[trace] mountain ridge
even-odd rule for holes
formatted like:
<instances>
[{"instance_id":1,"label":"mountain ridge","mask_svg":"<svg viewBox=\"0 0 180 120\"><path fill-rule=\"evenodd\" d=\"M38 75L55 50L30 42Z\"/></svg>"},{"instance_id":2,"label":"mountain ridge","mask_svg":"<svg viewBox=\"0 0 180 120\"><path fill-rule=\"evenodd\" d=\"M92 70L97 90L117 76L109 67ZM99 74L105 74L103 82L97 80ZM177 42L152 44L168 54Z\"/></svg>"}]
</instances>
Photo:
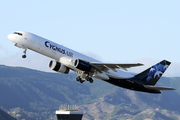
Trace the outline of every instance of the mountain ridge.
<instances>
[{"instance_id":1,"label":"mountain ridge","mask_svg":"<svg viewBox=\"0 0 180 120\"><path fill-rule=\"evenodd\" d=\"M110 84L98 79L94 79L94 83L85 82L82 84L76 81L75 79L77 76L74 72L67 75L59 73L51 73L19 67L12 67L0 65L0 105L8 111L11 116L14 111L16 111L12 108L19 108L17 114L21 114L26 119L32 119L36 118L41 119L48 119L55 118L55 110L57 110L60 105L68 103L69 104L73 104L79 106L79 110L83 111L84 115L83 120L100 119L98 120L105 119L109 120L114 119L136 119L147 115L149 119L159 118L163 119L167 117L173 119L178 119L180 110L179 111L180 105L178 105L180 97L180 89L178 88L180 77L170 78L166 77L162 77L156 85L163 86L173 87L177 89L176 91L162 91L162 94L158 95L152 94L133 91L121 88ZM30 114L34 116L34 118L30 118ZM148 111L150 111L148 115Z\"/></svg>"}]
</instances>

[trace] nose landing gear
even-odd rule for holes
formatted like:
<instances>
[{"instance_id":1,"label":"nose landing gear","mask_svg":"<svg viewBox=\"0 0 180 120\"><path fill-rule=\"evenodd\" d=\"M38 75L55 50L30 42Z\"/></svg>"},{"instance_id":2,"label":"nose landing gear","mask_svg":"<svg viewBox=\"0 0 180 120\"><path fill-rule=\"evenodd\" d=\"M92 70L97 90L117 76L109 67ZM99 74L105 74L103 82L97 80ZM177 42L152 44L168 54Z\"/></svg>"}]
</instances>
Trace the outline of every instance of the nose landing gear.
<instances>
[{"instance_id":1,"label":"nose landing gear","mask_svg":"<svg viewBox=\"0 0 180 120\"><path fill-rule=\"evenodd\" d=\"M26 58L26 55L22 55L22 58Z\"/></svg>"},{"instance_id":2,"label":"nose landing gear","mask_svg":"<svg viewBox=\"0 0 180 120\"><path fill-rule=\"evenodd\" d=\"M27 49L24 49L23 53L25 54L21 56L23 57L21 58L26 58L26 53Z\"/></svg>"}]
</instances>

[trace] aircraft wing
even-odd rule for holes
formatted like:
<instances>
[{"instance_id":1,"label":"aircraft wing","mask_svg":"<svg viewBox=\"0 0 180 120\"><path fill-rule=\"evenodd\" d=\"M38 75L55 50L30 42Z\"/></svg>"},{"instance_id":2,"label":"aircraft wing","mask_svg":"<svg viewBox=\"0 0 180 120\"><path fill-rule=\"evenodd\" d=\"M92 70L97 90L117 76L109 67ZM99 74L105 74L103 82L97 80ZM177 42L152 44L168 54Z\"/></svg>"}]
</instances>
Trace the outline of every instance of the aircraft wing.
<instances>
[{"instance_id":1,"label":"aircraft wing","mask_svg":"<svg viewBox=\"0 0 180 120\"><path fill-rule=\"evenodd\" d=\"M153 90L176 90L174 88L168 87L155 86L149 85L144 85L145 88Z\"/></svg>"},{"instance_id":2,"label":"aircraft wing","mask_svg":"<svg viewBox=\"0 0 180 120\"><path fill-rule=\"evenodd\" d=\"M102 72L105 72L109 70L112 70L116 72L116 69L121 69L126 70L126 68L135 67L144 65L139 63L133 64L126 64L112 63L104 63L94 62L90 62L90 64L98 70Z\"/></svg>"}]
</instances>

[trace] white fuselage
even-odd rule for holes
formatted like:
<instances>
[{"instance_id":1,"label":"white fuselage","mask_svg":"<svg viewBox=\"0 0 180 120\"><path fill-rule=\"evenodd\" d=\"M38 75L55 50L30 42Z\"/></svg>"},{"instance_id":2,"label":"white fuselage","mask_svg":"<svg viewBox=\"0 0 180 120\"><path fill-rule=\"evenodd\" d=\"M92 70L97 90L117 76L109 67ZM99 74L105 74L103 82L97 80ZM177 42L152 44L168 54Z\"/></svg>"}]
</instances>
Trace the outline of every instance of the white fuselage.
<instances>
[{"instance_id":1,"label":"white fuselage","mask_svg":"<svg viewBox=\"0 0 180 120\"><path fill-rule=\"evenodd\" d=\"M15 45L24 49L29 49L39 53L56 60L57 61L71 69L75 71L79 71L79 69L75 68L74 65L74 61L77 59L81 59L88 62L101 62L99 61L87 56L75 51L58 44L46 39L31 33L27 32L17 31L17 32L22 34L23 35L16 34L12 34L8 35L8 39L9 39L16 44ZM109 77L117 79L122 79L131 78L135 76L123 70L117 70L117 72L110 70L107 71L107 72L99 74L95 74L92 76L103 80L109 80Z\"/></svg>"}]
</instances>

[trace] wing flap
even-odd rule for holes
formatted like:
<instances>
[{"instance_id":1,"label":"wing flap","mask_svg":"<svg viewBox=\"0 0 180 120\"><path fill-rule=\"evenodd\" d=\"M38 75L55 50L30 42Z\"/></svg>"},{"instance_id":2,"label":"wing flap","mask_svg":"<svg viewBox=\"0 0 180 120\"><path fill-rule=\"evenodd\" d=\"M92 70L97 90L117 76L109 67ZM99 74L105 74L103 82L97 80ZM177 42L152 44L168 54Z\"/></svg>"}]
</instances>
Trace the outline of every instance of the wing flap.
<instances>
[{"instance_id":1,"label":"wing flap","mask_svg":"<svg viewBox=\"0 0 180 120\"><path fill-rule=\"evenodd\" d=\"M126 68L135 67L144 65L139 63L131 64L126 64L112 63L104 63L94 62L90 62L90 64L100 71L105 71L112 70L116 72L116 69L121 69L126 70Z\"/></svg>"},{"instance_id":2,"label":"wing flap","mask_svg":"<svg viewBox=\"0 0 180 120\"><path fill-rule=\"evenodd\" d=\"M153 90L176 90L174 88L168 87L155 86L149 85L144 85L145 88Z\"/></svg>"}]
</instances>

